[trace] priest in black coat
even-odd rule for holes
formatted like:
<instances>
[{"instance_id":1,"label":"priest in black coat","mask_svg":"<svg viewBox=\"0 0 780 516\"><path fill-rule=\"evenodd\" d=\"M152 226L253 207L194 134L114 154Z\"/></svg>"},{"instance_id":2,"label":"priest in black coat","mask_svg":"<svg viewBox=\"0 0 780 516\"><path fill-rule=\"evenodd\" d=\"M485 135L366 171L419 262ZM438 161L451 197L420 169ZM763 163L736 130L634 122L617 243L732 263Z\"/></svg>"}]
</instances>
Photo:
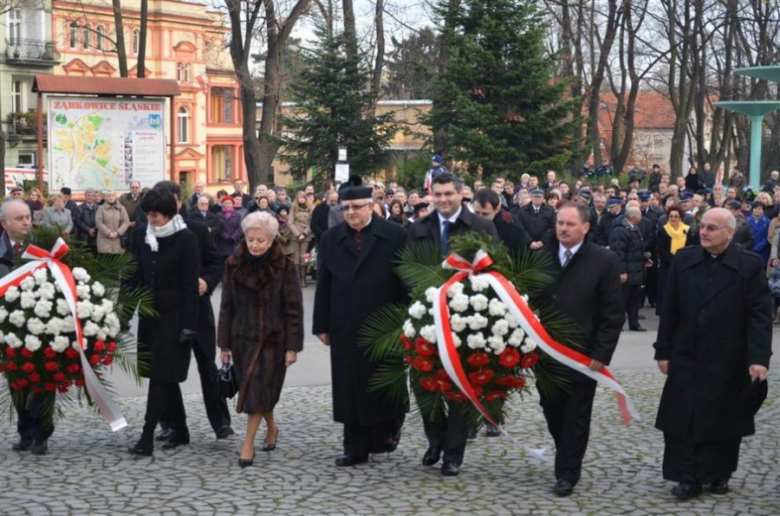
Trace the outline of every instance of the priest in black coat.
<instances>
[{"instance_id":1,"label":"priest in black coat","mask_svg":"<svg viewBox=\"0 0 780 516\"><path fill-rule=\"evenodd\" d=\"M679 499L692 498L700 493L706 483L714 494L728 493L728 482L737 465L742 437L755 434L754 415L766 393L766 379L772 344L773 303L760 257L737 247L732 241L736 222L732 214L721 208L712 208L703 215L700 225L701 245L683 248L675 255L667 280L657 340L655 358L662 373L667 375L655 427L664 432L665 448L663 467L663 478L680 483L671 492Z\"/></svg>"},{"instance_id":2,"label":"priest in black coat","mask_svg":"<svg viewBox=\"0 0 780 516\"><path fill-rule=\"evenodd\" d=\"M493 223L474 214L462 207L461 183L450 174L445 172L438 175L433 179L432 186L435 210L427 216L415 221L409 229L410 238L409 245L431 247L440 251L443 257L449 254L449 238L471 232L486 233L497 238L498 234ZM465 419L456 406L451 406L446 420L436 423L424 420L425 432L429 442L429 447L422 460L423 465L431 466L437 463L443 454L443 464L440 472L446 476L458 475L462 463L469 430Z\"/></svg>"},{"instance_id":3,"label":"priest in black coat","mask_svg":"<svg viewBox=\"0 0 780 516\"><path fill-rule=\"evenodd\" d=\"M369 453L393 451L397 445L403 420L408 409L408 395L397 401L388 400L382 393L369 392L369 384L381 363L372 361L358 339L360 329L371 314L388 305L408 302L407 290L403 282L393 271L400 250L405 247L408 234L401 226L386 221L373 213L372 188L362 185L358 176L351 178L348 186L340 190L341 205L345 220L325 232L319 242L317 285L313 318L313 333L330 348L334 421L344 424L344 455L335 460L338 467L351 466L367 462Z\"/></svg>"},{"instance_id":4,"label":"priest in black coat","mask_svg":"<svg viewBox=\"0 0 780 516\"><path fill-rule=\"evenodd\" d=\"M618 260L614 253L591 242L586 236L590 228L590 210L584 205L568 202L558 210L556 222L556 237L549 247L552 260L551 271L556 278L545 294L546 302L574 322L579 332L576 343L582 346L578 350L590 358L590 369L598 371L610 363L620 335L625 315ZM588 377L570 369L565 369L568 382L565 391L550 395L545 391L540 391L540 401L550 433L556 443L555 471L556 481L554 492L559 496L569 496L580 477L583 458L588 444L593 401L597 383Z\"/></svg>"}]
</instances>

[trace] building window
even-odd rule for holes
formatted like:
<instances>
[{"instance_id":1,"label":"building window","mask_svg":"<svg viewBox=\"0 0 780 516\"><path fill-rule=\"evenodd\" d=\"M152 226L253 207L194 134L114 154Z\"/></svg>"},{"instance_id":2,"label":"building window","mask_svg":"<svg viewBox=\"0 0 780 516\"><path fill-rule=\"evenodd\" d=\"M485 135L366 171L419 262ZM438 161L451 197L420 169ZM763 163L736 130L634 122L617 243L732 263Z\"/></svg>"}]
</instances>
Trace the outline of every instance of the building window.
<instances>
[{"instance_id":1,"label":"building window","mask_svg":"<svg viewBox=\"0 0 780 516\"><path fill-rule=\"evenodd\" d=\"M104 39L104 27L100 25L96 27L96 49L102 51L104 48L103 37Z\"/></svg>"},{"instance_id":2,"label":"building window","mask_svg":"<svg viewBox=\"0 0 780 516\"><path fill-rule=\"evenodd\" d=\"M181 82L182 81L183 73L183 65L180 61L178 64L177 62L177 81Z\"/></svg>"},{"instance_id":3,"label":"building window","mask_svg":"<svg viewBox=\"0 0 780 516\"><path fill-rule=\"evenodd\" d=\"M83 48L85 49L89 49L90 47L91 35L91 30L89 25L88 24L83 27Z\"/></svg>"},{"instance_id":4,"label":"building window","mask_svg":"<svg viewBox=\"0 0 780 516\"><path fill-rule=\"evenodd\" d=\"M191 64L188 63L184 64L184 76L183 81L187 83L190 81L190 65Z\"/></svg>"},{"instance_id":5,"label":"building window","mask_svg":"<svg viewBox=\"0 0 780 516\"><path fill-rule=\"evenodd\" d=\"M71 49L75 49L77 45L78 25L76 21L70 23L69 41L69 45Z\"/></svg>"},{"instance_id":6,"label":"building window","mask_svg":"<svg viewBox=\"0 0 780 516\"><path fill-rule=\"evenodd\" d=\"M36 162L36 154L33 152L20 152L18 155L18 166L23 167L30 167L35 166Z\"/></svg>"},{"instance_id":7,"label":"building window","mask_svg":"<svg viewBox=\"0 0 780 516\"><path fill-rule=\"evenodd\" d=\"M178 140L177 138L178 143L189 143L190 139L189 138L190 116L187 108L183 106L179 108L177 116L178 120L177 134Z\"/></svg>"},{"instance_id":8,"label":"building window","mask_svg":"<svg viewBox=\"0 0 780 516\"><path fill-rule=\"evenodd\" d=\"M233 123L233 92L231 89L223 88L212 88L211 93L211 118L214 123Z\"/></svg>"},{"instance_id":9,"label":"building window","mask_svg":"<svg viewBox=\"0 0 780 516\"><path fill-rule=\"evenodd\" d=\"M232 171L232 146L214 146L212 149L212 159L214 175L215 182L232 182L233 178Z\"/></svg>"},{"instance_id":10,"label":"building window","mask_svg":"<svg viewBox=\"0 0 780 516\"><path fill-rule=\"evenodd\" d=\"M132 36L132 45L133 53L137 55L139 51L140 41L140 33L137 29L133 31Z\"/></svg>"},{"instance_id":11,"label":"building window","mask_svg":"<svg viewBox=\"0 0 780 516\"><path fill-rule=\"evenodd\" d=\"M19 43L21 39L22 15L20 9L11 9L8 14L8 45L14 45Z\"/></svg>"},{"instance_id":12,"label":"building window","mask_svg":"<svg viewBox=\"0 0 780 516\"><path fill-rule=\"evenodd\" d=\"M12 99L11 104L12 112L19 113L23 112L23 96L22 81L14 80L12 83Z\"/></svg>"}]
</instances>

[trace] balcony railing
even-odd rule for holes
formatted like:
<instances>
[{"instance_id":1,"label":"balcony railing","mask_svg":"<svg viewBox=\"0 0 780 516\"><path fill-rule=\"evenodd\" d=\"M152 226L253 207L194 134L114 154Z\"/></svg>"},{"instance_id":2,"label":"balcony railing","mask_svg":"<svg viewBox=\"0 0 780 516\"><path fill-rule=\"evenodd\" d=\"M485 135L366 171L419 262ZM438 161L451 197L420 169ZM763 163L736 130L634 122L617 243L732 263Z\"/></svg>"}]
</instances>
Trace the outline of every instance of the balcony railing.
<instances>
[{"instance_id":1,"label":"balcony railing","mask_svg":"<svg viewBox=\"0 0 780 516\"><path fill-rule=\"evenodd\" d=\"M28 137L37 135L37 110L31 110L25 113L14 112L7 115L8 132L11 137ZM47 132L47 116L44 112L43 119L43 129L44 139Z\"/></svg>"},{"instance_id":2,"label":"balcony railing","mask_svg":"<svg viewBox=\"0 0 780 516\"><path fill-rule=\"evenodd\" d=\"M22 63L30 63L43 64L47 62L59 62L60 58L60 54L56 49L54 43L48 41L32 39L7 39L5 56L7 62Z\"/></svg>"}]
</instances>

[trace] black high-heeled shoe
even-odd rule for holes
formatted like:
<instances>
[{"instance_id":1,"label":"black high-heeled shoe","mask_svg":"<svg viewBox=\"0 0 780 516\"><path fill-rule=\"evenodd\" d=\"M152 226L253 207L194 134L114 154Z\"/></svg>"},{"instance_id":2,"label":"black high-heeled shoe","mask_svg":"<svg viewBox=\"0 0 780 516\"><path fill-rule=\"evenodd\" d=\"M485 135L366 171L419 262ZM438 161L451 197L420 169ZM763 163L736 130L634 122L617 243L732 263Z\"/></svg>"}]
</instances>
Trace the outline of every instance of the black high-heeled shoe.
<instances>
[{"instance_id":1,"label":"black high-heeled shoe","mask_svg":"<svg viewBox=\"0 0 780 516\"><path fill-rule=\"evenodd\" d=\"M251 458L249 459L244 459L239 456L238 463L239 467L243 468L242 469L253 465L253 462L255 454L254 449L253 450L253 454Z\"/></svg>"},{"instance_id":2,"label":"black high-heeled shoe","mask_svg":"<svg viewBox=\"0 0 780 516\"><path fill-rule=\"evenodd\" d=\"M277 430L274 442L273 444L264 443L263 447L261 449L262 451L267 452L274 451L276 448L277 443L280 431L277 426Z\"/></svg>"},{"instance_id":3,"label":"black high-heeled shoe","mask_svg":"<svg viewBox=\"0 0 780 516\"><path fill-rule=\"evenodd\" d=\"M148 457L153 455L153 447L142 442L143 441L139 441L133 446L128 448L127 452L131 454L131 455Z\"/></svg>"}]
</instances>

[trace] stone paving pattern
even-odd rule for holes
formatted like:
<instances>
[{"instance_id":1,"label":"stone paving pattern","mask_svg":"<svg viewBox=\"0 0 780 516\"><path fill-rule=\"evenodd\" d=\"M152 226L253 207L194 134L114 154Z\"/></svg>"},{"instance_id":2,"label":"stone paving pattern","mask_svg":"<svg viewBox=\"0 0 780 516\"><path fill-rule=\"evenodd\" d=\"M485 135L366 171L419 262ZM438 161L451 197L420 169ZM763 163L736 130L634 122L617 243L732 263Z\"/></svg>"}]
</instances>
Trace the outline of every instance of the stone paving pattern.
<instances>
[{"instance_id":1,"label":"stone paving pattern","mask_svg":"<svg viewBox=\"0 0 780 516\"><path fill-rule=\"evenodd\" d=\"M7 420L0 422L0 515L76 515L271 514L318 515L418 514L505 515L544 514L567 515L780 515L780 409L775 388L757 418L757 435L743 442L740 467L732 480L732 492L724 496L705 494L693 501L677 502L669 494L672 484L661 479L662 434L653 427L663 376L652 371L624 371L617 373L645 419L631 427L622 426L613 396L600 387L596 400L590 445L585 459L583 477L571 498L559 499L551 491L553 480L552 449L544 462L524 456L518 445L505 437L486 438L483 433L469 444L460 477L441 478L438 467L425 468L419 462L427 446L418 417L409 416L400 447L394 454L373 456L369 464L347 469L336 468L332 461L340 453L341 427L331 420L330 387L298 387L285 389L276 411L280 431L277 451L270 453L259 452L264 429L259 434L255 466L241 470L235 460L245 428L245 417L234 417L235 438L217 442L207 423L200 395L185 396L192 444L167 453L158 448L153 458L132 458L124 450L140 436L145 397L119 400L131 426L113 435L103 420L86 408L77 409L58 425L45 458L10 451L16 427ZM508 431L531 448L552 446L535 394L513 404ZM770 382L780 382L780 373L771 372Z\"/></svg>"}]
</instances>

